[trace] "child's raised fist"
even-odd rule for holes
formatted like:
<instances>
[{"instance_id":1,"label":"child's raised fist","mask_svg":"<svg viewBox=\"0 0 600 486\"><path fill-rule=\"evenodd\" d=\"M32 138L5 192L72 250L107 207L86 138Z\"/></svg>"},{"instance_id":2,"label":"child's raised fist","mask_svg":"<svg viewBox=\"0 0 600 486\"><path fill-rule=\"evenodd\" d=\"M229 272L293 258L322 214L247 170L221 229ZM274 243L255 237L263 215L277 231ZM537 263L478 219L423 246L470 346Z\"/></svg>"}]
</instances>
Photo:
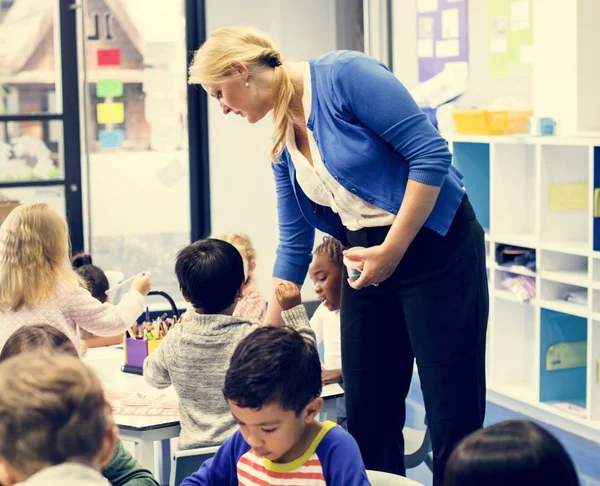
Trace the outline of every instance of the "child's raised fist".
<instances>
[{"instance_id":1,"label":"child's raised fist","mask_svg":"<svg viewBox=\"0 0 600 486\"><path fill-rule=\"evenodd\" d=\"M283 282L278 285L275 292L276 299L283 311L288 310L302 303L301 299L300 290L297 285L291 282Z\"/></svg>"}]
</instances>

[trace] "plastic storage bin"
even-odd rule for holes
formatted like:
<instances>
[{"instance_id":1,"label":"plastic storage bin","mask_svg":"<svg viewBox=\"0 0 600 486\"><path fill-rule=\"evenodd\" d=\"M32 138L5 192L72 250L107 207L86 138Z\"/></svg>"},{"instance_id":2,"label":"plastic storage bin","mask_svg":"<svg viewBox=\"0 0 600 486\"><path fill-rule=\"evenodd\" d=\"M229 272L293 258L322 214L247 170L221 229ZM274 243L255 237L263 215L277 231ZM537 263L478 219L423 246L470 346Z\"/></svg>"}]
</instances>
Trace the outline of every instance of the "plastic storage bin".
<instances>
[{"instance_id":1,"label":"plastic storage bin","mask_svg":"<svg viewBox=\"0 0 600 486\"><path fill-rule=\"evenodd\" d=\"M485 135L501 135L508 134L527 133L528 129L527 123L530 116L532 116L532 111L499 111L477 110L457 110L452 113L458 133L462 134Z\"/></svg>"}]
</instances>

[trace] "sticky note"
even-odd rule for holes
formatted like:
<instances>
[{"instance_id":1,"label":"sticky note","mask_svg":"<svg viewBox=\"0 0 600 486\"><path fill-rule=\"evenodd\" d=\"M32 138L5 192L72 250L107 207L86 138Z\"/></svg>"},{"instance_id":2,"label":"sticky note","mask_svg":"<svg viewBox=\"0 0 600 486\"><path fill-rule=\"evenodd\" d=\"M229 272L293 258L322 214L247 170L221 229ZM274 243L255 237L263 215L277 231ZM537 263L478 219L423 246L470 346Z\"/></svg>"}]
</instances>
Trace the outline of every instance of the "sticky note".
<instances>
[{"instance_id":1,"label":"sticky note","mask_svg":"<svg viewBox=\"0 0 600 486\"><path fill-rule=\"evenodd\" d=\"M111 48L107 49L97 49L97 66L119 66L121 63L120 49L116 48Z\"/></svg>"},{"instance_id":2,"label":"sticky note","mask_svg":"<svg viewBox=\"0 0 600 486\"><path fill-rule=\"evenodd\" d=\"M125 137L124 131L120 129L113 130L100 130L98 140L99 138L100 148L122 148Z\"/></svg>"},{"instance_id":3,"label":"sticky note","mask_svg":"<svg viewBox=\"0 0 600 486\"><path fill-rule=\"evenodd\" d=\"M175 78L174 74L167 70L158 68L148 68L143 70L143 89L144 93L172 93L175 89Z\"/></svg>"},{"instance_id":4,"label":"sticky note","mask_svg":"<svg viewBox=\"0 0 600 486\"><path fill-rule=\"evenodd\" d=\"M117 123L115 124L123 123L124 119L124 103L101 103L97 105L97 123L102 124Z\"/></svg>"},{"instance_id":5,"label":"sticky note","mask_svg":"<svg viewBox=\"0 0 600 486\"><path fill-rule=\"evenodd\" d=\"M144 46L143 50L144 64L157 66L158 65L171 65L175 59L176 47L175 42L169 41L164 42L162 41L158 41L154 42L147 42Z\"/></svg>"},{"instance_id":6,"label":"sticky note","mask_svg":"<svg viewBox=\"0 0 600 486\"><path fill-rule=\"evenodd\" d=\"M122 81L113 79L102 79L97 81L96 88L96 94L98 98L115 97L119 97L123 96L123 85Z\"/></svg>"},{"instance_id":7,"label":"sticky note","mask_svg":"<svg viewBox=\"0 0 600 486\"><path fill-rule=\"evenodd\" d=\"M550 184L548 192L548 210L553 211L579 210L588 208L588 183L563 183L561 184Z\"/></svg>"},{"instance_id":8,"label":"sticky note","mask_svg":"<svg viewBox=\"0 0 600 486\"><path fill-rule=\"evenodd\" d=\"M175 99L170 99L170 98L146 96L145 99L145 117L147 121L152 122L158 121L164 123L178 123L180 116L180 112Z\"/></svg>"}]
</instances>

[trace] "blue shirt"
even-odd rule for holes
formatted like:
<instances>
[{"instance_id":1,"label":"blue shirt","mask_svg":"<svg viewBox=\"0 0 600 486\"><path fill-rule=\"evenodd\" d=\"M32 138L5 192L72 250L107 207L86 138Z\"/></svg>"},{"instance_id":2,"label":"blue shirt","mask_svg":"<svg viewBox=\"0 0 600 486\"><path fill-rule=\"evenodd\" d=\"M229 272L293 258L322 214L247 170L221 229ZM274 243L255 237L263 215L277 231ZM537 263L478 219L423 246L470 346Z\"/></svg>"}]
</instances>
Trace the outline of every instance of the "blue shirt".
<instances>
[{"instance_id":1,"label":"blue shirt","mask_svg":"<svg viewBox=\"0 0 600 486\"><path fill-rule=\"evenodd\" d=\"M406 89L384 64L361 53L350 51L338 51L310 60L312 99L311 113L306 125L312 132L324 165L333 177L347 190L368 202L386 211L397 214L403 199L408 179L442 188L434 208L424 226L442 235L446 234L465 192L460 172L451 164L452 156L445 141L418 107ZM338 215L328 207L320 206L308 198L297 182L293 162L286 148L273 168L275 178L279 219L279 243L273 276L301 284L304 280L310 263L315 227L345 243L345 230Z\"/></svg>"},{"instance_id":2,"label":"blue shirt","mask_svg":"<svg viewBox=\"0 0 600 486\"><path fill-rule=\"evenodd\" d=\"M342 428L331 422L324 422L322 429L301 457L289 463L275 463L259 456L251 449L239 430L220 447L214 457L206 461L197 472L184 480L180 486L236 486L240 484L262 486L274 484L291 486L301 484L336 486L370 486L358 446L353 438Z\"/></svg>"}]
</instances>

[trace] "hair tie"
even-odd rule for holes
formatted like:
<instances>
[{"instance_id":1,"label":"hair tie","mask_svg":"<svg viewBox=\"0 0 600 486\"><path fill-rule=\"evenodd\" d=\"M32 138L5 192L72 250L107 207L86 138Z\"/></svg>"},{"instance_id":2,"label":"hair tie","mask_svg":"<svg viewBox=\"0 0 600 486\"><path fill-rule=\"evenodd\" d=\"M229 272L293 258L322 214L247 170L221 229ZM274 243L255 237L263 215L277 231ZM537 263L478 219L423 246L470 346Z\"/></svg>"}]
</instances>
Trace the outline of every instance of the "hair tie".
<instances>
[{"instance_id":1,"label":"hair tie","mask_svg":"<svg viewBox=\"0 0 600 486\"><path fill-rule=\"evenodd\" d=\"M274 56L269 59L268 63L270 67L275 68L282 65L282 63L279 57Z\"/></svg>"}]
</instances>

